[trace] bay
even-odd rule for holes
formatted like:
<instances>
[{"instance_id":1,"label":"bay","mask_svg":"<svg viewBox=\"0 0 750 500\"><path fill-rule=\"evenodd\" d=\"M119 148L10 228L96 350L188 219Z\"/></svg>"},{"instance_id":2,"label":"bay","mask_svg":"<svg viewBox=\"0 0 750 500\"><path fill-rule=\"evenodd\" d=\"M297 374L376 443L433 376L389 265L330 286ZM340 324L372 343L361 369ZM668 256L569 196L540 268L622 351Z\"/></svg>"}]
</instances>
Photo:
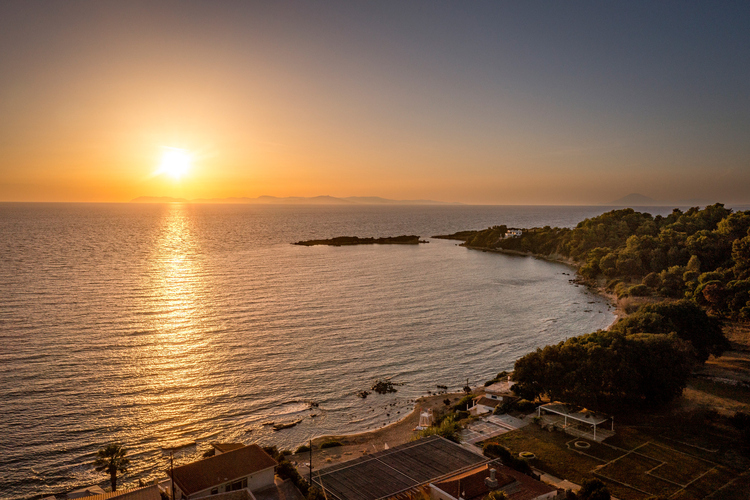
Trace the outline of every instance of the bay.
<instances>
[{"instance_id":1,"label":"bay","mask_svg":"<svg viewBox=\"0 0 750 500\"><path fill-rule=\"evenodd\" d=\"M257 442L290 449L316 435L365 431L396 421L412 410L414 399L445 384L455 391L467 383L477 386L535 348L608 326L614 318L607 301L570 282L572 268L539 260L466 250L452 241L429 239L431 235L503 224L514 227L552 226L571 227L581 220L604 212L607 207L357 206L145 205L125 204L4 204L0 204L0 405L0 490L11 499L53 494L96 483L106 486L107 478L90 467L97 449L115 440L129 447L132 466L124 485L161 477L168 461L160 447L173 442L197 442L177 455L177 464L197 459L215 441ZM300 240L341 236L393 236L403 234L426 236L431 243L413 246L298 247L289 243ZM384 376L403 384L395 394L357 398L356 394ZM275 433L262 423L300 420L296 427Z\"/></svg>"}]
</instances>

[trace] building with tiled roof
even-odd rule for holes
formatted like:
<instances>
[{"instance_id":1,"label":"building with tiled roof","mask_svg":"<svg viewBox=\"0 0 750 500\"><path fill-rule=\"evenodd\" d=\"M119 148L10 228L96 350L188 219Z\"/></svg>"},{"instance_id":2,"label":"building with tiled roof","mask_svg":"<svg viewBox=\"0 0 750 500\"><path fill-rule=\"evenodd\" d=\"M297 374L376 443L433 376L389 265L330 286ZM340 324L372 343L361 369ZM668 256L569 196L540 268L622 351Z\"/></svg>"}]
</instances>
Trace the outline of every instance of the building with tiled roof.
<instances>
[{"instance_id":1,"label":"building with tiled roof","mask_svg":"<svg viewBox=\"0 0 750 500\"><path fill-rule=\"evenodd\" d=\"M478 396L472 400L474 405L468 409L471 415L479 415L488 413L492 412L495 408L503 403L503 401L488 398L484 396Z\"/></svg>"},{"instance_id":2,"label":"building with tiled roof","mask_svg":"<svg viewBox=\"0 0 750 500\"><path fill-rule=\"evenodd\" d=\"M241 448L246 445L242 443L212 443L211 445L214 449L216 455L227 452L235 450Z\"/></svg>"},{"instance_id":3,"label":"building with tiled roof","mask_svg":"<svg viewBox=\"0 0 750 500\"><path fill-rule=\"evenodd\" d=\"M174 474L167 472L173 479L175 490L175 500L186 499L190 500L216 494L244 489L252 491L266 487L274 483L274 468L278 463L257 445L253 444L219 454L211 457L174 468Z\"/></svg>"},{"instance_id":4,"label":"building with tiled roof","mask_svg":"<svg viewBox=\"0 0 750 500\"><path fill-rule=\"evenodd\" d=\"M527 475L505 466L498 462L492 462L452 476L442 478L438 481L430 484L430 500L482 500L492 491L503 491L507 496L509 500L547 500L556 498L559 492L556 488L541 482Z\"/></svg>"},{"instance_id":5,"label":"building with tiled roof","mask_svg":"<svg viewBox=\"0 0 750 500\"><path fill-rule=\"evenodd\" d=\"M108 492L93 496L86 497L86 500L109 500L113 499L120 500L162 500L160 488L156 485L149 485L149 486L134 488L119 490L112 492Z\"/></svg>"}]
</instances>

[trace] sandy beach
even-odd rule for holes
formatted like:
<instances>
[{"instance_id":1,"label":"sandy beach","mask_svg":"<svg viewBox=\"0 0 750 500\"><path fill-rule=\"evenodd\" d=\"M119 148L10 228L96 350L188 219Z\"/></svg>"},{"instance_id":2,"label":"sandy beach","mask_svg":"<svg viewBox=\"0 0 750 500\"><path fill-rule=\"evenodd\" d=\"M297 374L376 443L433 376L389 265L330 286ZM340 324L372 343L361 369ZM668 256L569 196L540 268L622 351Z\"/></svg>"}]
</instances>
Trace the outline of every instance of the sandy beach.
<instances>
[{"instance_id":1,"label":"sandy beach","mask_svg":"<svg viewBox=\"0 0 750 500\"><path fill-rule=\"evenodd\" d=\"M449 398L454 405L465 393L450 393L422 397L416 400L415 409L402 419L389 425L373 431L346 435L333 435L318 437L313 440L313 468L318 469L341 462L348 461L366 454L384 450L386 445L392 447L409 442L419 433L413 429L418 425L420 413L424 410L432 409L435 414L445 408L444 399ZM289 457L300 466L309 462L309 452L304 452ZM342 446L320 449L321 443L331 440L342 442ZM306 474L306 467L301 468L300 473Z\"/></svg>"}]
</instances>

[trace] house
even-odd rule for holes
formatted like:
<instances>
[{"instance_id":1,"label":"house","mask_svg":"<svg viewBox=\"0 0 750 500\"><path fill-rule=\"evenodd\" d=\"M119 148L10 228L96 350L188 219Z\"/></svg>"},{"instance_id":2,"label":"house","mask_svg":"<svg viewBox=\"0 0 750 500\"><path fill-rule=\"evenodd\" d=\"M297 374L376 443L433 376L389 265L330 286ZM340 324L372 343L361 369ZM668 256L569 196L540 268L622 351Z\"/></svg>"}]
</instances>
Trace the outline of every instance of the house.
<instances>
[{"instance_id":1,"label":"house","mask_svg":"<svg viewBox=\"0 0 750 500\"><path fill-rule=\"evenodd\" d=\"M511 381L509 375L506 380L499 381L484 388L486 397L495 400L502 401L500 402L514 401L519 398L512 392L512 388L515 384L515 382Z\"/></svg>"},{"instance_id":2,"label":"house","mask_svg":"<svg viewBox=\"0 0 750 500\"><path fill-rule=\"evenodd\" d=\"M247 489L251 491L258 490L274 484L274 470L277 462L257 445L253 444L228 451L222 452L210 457L174 468L173 475L170 471L166 472L173 480L176 500L183 499L191 500L221 493Z\"/></svg>"},{"instance_id":3,"label":"house","mask_svg":"<svg viewBox=\"0 0 750 500\"><path fill-rule=\"evenodd\" d=\"M448 474L452 474L488 462L485 457L444 438L435 435L375 453L367 455L322 469L314 473L313 482L324 491L328 500L373 500L393 498L406 498L424 489L433 481Z\"/></svg>"},{"instance_id":4,"label":"house","mask_svg":"<svg viewBox=\"0 0 750 500\"><path fill-rule=\"evenodd\" d=\"M509 500L545 500L557 498L560 492L555 488L539 481L527 475L505 466L497 461L481 465L471 469L439 480L430 484L430 500L482 500L492 491L497 490L505 492Z\"/></svg>"},{"instance_id":5,"label":"house","mask_svg":"<svg viewBox=\"0 0 750 500\"><path fill-rule=\"evenodd\" d=\"M243 443L211 443L211 445L214 449L214 454L217 455L231 451L241 448L245 446Z\"/></svg>"},{"instance_id":6,"label":"house","mask_svg":"<svg viewBox=\"0 0 750 500\"><path fill-rule=\"evenodd\" d=\"M484 396L478 396L473 399L473 406L468 409L469 413L475 416L490 413L492 413L496 407L502 405L503 401L495 399L488 398Z\"/></svg>"},{"instance_id":7,"label":"house","mask_svg":"<svg viewBox=\"0 0 750 500\"><path fill-rule=\"evenodd\" d=\"M504 238L512 238L519 237L522 235L523 231L520 229L508 229L505 234Z\"/></svg>"}]
</instances>

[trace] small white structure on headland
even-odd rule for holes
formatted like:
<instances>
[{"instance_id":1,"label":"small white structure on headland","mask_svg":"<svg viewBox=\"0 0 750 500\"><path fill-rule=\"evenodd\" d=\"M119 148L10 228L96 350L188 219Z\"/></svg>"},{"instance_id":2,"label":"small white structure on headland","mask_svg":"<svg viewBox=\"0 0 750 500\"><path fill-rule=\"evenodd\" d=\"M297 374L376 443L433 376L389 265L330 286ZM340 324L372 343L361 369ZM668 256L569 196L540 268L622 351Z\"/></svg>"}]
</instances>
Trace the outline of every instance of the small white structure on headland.
<instances>
[{"instance_id":1,"label":"small white structure on headland","mask_svg":"<svg viewBox=\"0 0 750 500\"><path fill-rule=\"evenodd\" d=\"M520 229L508 229L505 234L504 238L512 238L519 237L522 235L523 231Z\"/></svg>"},{"instance_id":2,"label":"small white structure on headland","mask_svg":"<svg viewBox=\"0 0 750 500\"><path fill-rule=\"evenodd\" d=\"M416 430L423 430L433 425L433 416L431 408L430 410L426 410L421 412L418 426L417 425Z\"/></svg>"}]
</instances>

